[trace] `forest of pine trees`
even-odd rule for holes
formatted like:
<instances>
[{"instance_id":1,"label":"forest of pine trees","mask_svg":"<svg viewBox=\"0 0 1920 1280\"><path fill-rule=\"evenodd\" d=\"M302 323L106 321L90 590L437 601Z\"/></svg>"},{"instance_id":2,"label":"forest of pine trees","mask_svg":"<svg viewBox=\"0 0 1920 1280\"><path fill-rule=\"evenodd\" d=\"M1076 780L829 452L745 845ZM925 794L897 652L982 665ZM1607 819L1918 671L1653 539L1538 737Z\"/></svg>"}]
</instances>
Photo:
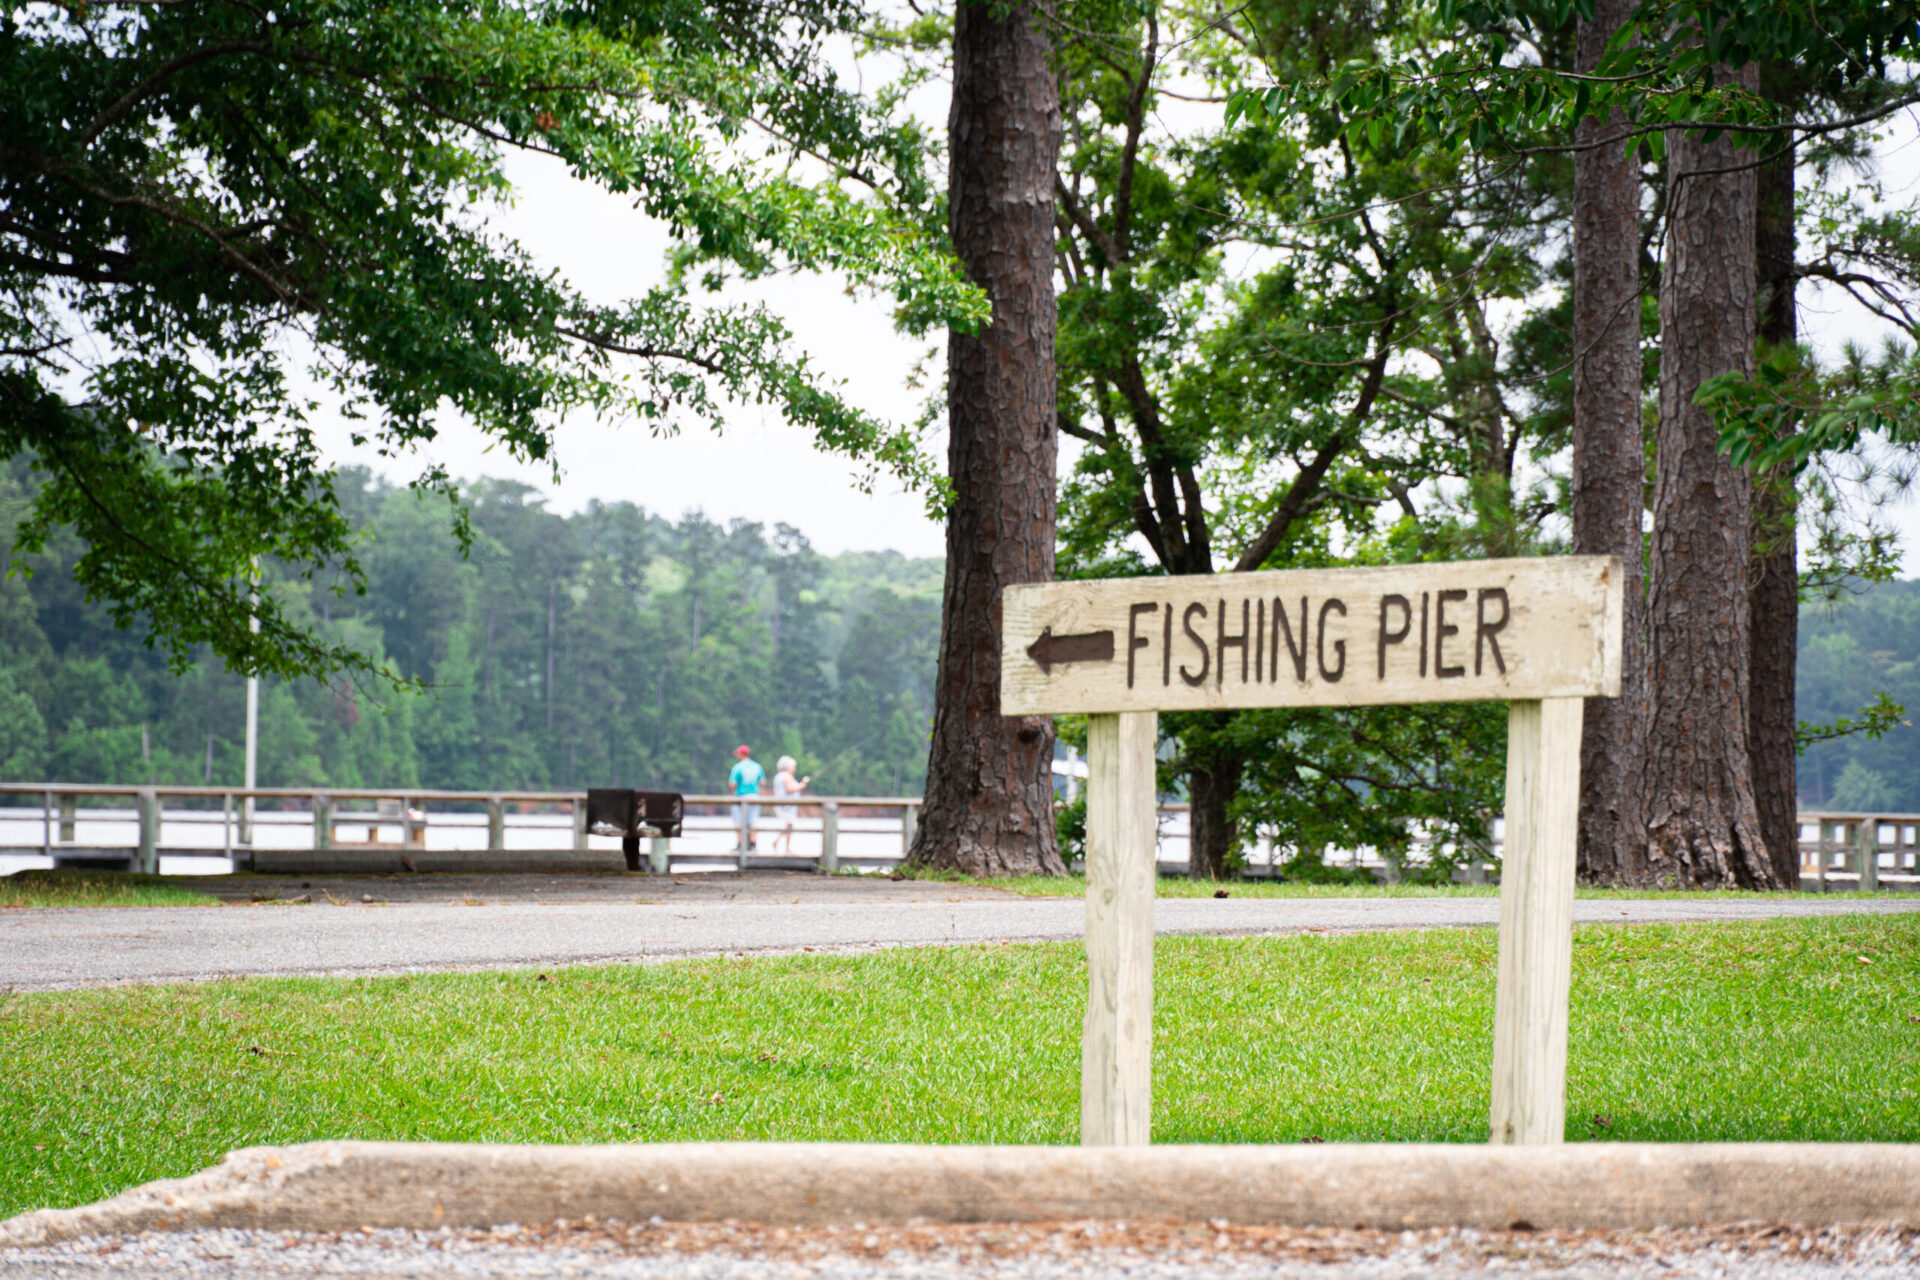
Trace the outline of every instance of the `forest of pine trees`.
<instances>
[{"instance_id":1,"label":"forest of pine trees","mask_svg":"<svg viewBox=\"0 0 1920 1280\"><path fill-rule=\"evenodd\" d=\"M888 552L820 556L799 531L738 521L723 526L693 512L674 522L623 502L557 516L539 491L517 483L482 480L467 491L475 540L463 559L446 505L348 470L338 486L347 516L366 531L360 552L368 593L337 593L325 577L307 584L266 566L268 584L297 613L428 686L421 694L370 685L262 682L260 722L260 785L493 789L632 785L719 791L738 743L750 742L766 761L792 753L820 789L840 794L917 794L923 785L942 566ZM181 676L82 597L69 572L74 546L56 546L0 586L0 775L9 779L238 785L242 777L244 682L205 659ZM32 474L17 466L0 477L0 526L12 529Z\"/></svg>"},{"instance_id":2,"label":"forest of pine trees","mask_svg":"<svg viewBox=\"0 0 1920 1280\"><path fill-rule=\"evenodd\" d=\"M339 487L349 516L364 527L368 595L355 597L267 572L272 586L339 637L383 654L397 673L426 682L425 693L267 681L261 694L261 785L510 789L622 784L718 791L738 742L751 742L764 760L792 753L823 791L841 794L920 794L924 784L942 572L940 562L880 551L820 556L798 530L735 521L725 527L693 512L674 522L624 503L559 517L534 488L485 480L468 489L476 541L463 560L445 506L349 469ZM206 660L181 676L82 597L68 572L73 546L33 559L34 575L0 579L0 777L11 781L240 783L244 683ZM1920 709L1920 580L1886 582L1802 607L1798 702L1800 719L1824 723L1855 715L1883 690L1912 712ZM1920 729L1904 722L1875 742L1859 735L1811 746L1799 764L1803 807L1920 812ZM20 467L0 475L0 525L10 528L31 480Z\"/></svg>"}]
</instances>

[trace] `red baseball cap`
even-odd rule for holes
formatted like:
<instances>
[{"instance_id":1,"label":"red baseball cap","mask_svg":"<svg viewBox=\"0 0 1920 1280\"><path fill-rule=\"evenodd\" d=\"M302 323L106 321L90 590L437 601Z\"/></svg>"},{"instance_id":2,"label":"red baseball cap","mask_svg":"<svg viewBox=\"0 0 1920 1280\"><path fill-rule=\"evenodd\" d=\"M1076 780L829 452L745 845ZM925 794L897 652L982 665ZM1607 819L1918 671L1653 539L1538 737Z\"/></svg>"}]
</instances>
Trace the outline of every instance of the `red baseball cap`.
<instances>
[{"instance_id":1,"label":"red baseball cap","mask_svg":"<svg viewBox=\"0 0 1920 1280\"><path fill-rule=\"evenodd\" d=\"M750 755L751 751L749 746L744 744L737 747L735 752L736 756L745 756Z\"/></svg>"}]
</instances>

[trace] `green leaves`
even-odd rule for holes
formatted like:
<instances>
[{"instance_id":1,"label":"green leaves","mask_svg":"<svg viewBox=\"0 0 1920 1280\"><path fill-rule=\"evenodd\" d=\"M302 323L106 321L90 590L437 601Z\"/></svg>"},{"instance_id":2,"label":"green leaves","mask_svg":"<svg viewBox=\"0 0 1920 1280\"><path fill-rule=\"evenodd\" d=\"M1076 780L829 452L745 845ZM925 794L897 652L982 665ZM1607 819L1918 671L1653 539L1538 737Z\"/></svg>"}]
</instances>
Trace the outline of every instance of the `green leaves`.
<instances>
[{"instance_id":1,"label":"green leaves","mask_svg":"<svg viewBox=\"0 0 1920 1280\"><path fill-rule=\"evenodd\" d=\"M1525 472L1563 447L1547 442L1567 361L1564 314L1516 327L1503 321L1552 295L1562 168L1545 161L1490 170L1420 144L1420 89L1407 83L1409 60L1433 48L1430 14L1261 4L1218 18L1232 28L1201 55L1214 94L1264 75L1276 83L1230 95L1223 127L1169 133L1145 121L1127 169L1129 107L1147 29L1078 12L1075 24L1103 35L1065 46L1067 122L1059 357L1061 429L1086 445L1061 493L1061 569L1068 575L1180 574L1531 553L1539 548ZM1416 824L1465 842L1480 838L1498 802L1504 721L1483 707L1390 713L1265 711L1166 717L1168 785L1183 775L1238 779L1230 810L1243 839L1258 827L1315 861L1322 843L1404 849ZM1161 10L1163 50L1212 39L1191 15Z\"/></svg>"},{"instance_id":2,"label":"green leaves","mask_svg":"<svg viewBox=\"0 0 1920 1280\"><path fill-rule=\"evenodd\" d=\"M1233 92L1228 117L1300 118L1331 113L1346 117L1349 146L1401 150L1414 146L1443 153L1469 149L1494 158L1542 149L1529 135L1620 112L1636 140L1658 148L1660 130L1700 125L1732 129L1745 147L1769 145L1785 125L1776 106L1754 92L1720 81L1715 69L1761 61L1800 66L1817 79L1843 85L1884 74L1890 64L1920 48L1920 8L1910 2L1888 5L1859 0L1830 3L1802 0L1766 4L1648 0L1638 7L1591 75L1576 75L1543 64L1530 48L1510 43L1507 34L1543 17L1562 29L1576 10L1570 0L1554 0L1546 14L1513 3L1445 0L1435 10L1444 28L1430 47L1375 66L1348 65L1325 77ZM1885 94L1882 115L1911 99Z\"/></svg>"},{"instance_id":3,"label":"green leaves","mask_svg":"<svg viewBox=\"0 0 1920 1280\"><path fill-rule=\"evenodd\" d=\"M866 100L839 88L820 43L855 11L840 0L811 0L771 22L758 4L293 0L267 10L227 0L12 10L0 18L0 210L0 457L30 452L50 477L27 535L69 524L88 536L87 587L182 660L202 640L242 671L376 671L368 658L288 628L267 603L252 634L240 568L262 553L311 572L336 564L357 578L351 539L306 422L316 406L293 391L297 361L387 457L404 457L455 419L476 425L521 460L549 459L556 425L574 411L672 429L720 422L726 399L768 404L815 430L823 446L938 493L914 433L865 416L808 366L783 325L762 311L697 304L689 281L702 263L748 276L793 269L843 272L856 287L885 291L908 328L982 324L988 310L929 227L928 139L884 96ZM510 194L501 159L509 147L548 152L670 227L684 248L677 277L621 305L598 305L485 226L491 207ZM448 488L431 470L419 487Z\"/></svg>"},{"instance_id":4,"label":"green leaves","mask_svg":"<svg viewBox=\"0 0 1920 1280\"><path fill-rule=\"evenodd\" d=\"M1751 376L1735 371L1709 379L1695 392L1694 403L1713 409L1720 426L1716 446L1736 464L1761 470L1782 467L1798 472L1821 454L1853 451L1869 433L1895 443L1920 443L1920 364L1907 348L1893 347L1880 363L1867 362L1855 352L1842 368L1826 376L1805 363L1799 351L1768 353Z\"/></svg>"},{"instance_id":5,"label":"green leaves","mask_svg":"<svg viewBox=\"0 0 1920 1280\"><path fill-rule=\"evenodd\" d=\"M1870 741L1877 741L1890 729L1911 724L1905 719L1906 709L1883 691L1876 691L1874 702L1862 709L1857 717L1840 716L1829 722L1795 721L1795 752L1802 756L1811 746L1860 735Z\"/></svg>"}]
</instances>

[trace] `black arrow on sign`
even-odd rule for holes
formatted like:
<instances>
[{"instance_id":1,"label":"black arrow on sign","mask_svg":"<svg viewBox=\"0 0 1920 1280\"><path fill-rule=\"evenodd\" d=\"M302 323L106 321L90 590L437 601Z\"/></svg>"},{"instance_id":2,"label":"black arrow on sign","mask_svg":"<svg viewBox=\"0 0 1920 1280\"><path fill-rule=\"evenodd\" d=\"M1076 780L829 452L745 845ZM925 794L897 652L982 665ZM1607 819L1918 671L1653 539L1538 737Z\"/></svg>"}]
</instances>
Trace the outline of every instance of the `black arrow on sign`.
<instances>
[{"instance_id":1,"label":"black arrow on sign","mask_svg":"<svg viewBox=\"0 0 1920 1280\"><path fill-rule=\"evenodd\" d=\"M1026 651L1029 657L1041 667L1043 673L1050 674L1052 664L1079 661L1111 661L1114 656L1114 632L1110 630L1082 634L1054 636L1049 626Z\"/></svg>"}]
</instances>

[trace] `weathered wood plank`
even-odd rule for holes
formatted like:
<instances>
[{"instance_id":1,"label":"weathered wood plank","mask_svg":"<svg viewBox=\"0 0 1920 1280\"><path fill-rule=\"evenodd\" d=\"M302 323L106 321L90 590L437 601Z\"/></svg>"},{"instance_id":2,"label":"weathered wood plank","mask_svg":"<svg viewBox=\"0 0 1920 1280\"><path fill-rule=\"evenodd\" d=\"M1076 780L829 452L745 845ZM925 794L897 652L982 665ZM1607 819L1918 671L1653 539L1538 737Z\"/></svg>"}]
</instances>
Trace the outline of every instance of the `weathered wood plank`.
<instances>
[{"instance_id":1,"label":"weathered wood plank","mask_svg":"<svg viewBox=\"0 0 1920 1280\"><path fill-rule=\"evenodd\" d=\"M1334 706L1606 696L1619 694L1623 572L1614 557L1551 557L1326 570L1078 581L1008 587L1003 594L1002 707L1007 715L1282 706Z\"/></svg>"},{"instance_id":2,"label":"weathered wood plank","mask_svg":"<svg viewBox=\"0 0 1920 1280\"><path fill-rule=\"evenodd\" d=\"M1154 775L1158 717L1151 712L1091 716L1088 723L1086 943L1089 979L1082 1048L1081 1119L1082 1145L1144 1145L1150 1142L1153 925L1156 820Z\"/></svg>"},{"instance_id":3,"label":"weathered wood plank","mask_svg":"<svg viewBox=\"0 0 1920 1280\"><path fill-rule=\"evenodd\" d=\"M1490 1142L1539 1145L1564 1141L1565 1084L1579 784L1579 751L1584 704L1578 697L1515 702L1510 707L1494 1036Z\"/></svg>"}]
</instances>

